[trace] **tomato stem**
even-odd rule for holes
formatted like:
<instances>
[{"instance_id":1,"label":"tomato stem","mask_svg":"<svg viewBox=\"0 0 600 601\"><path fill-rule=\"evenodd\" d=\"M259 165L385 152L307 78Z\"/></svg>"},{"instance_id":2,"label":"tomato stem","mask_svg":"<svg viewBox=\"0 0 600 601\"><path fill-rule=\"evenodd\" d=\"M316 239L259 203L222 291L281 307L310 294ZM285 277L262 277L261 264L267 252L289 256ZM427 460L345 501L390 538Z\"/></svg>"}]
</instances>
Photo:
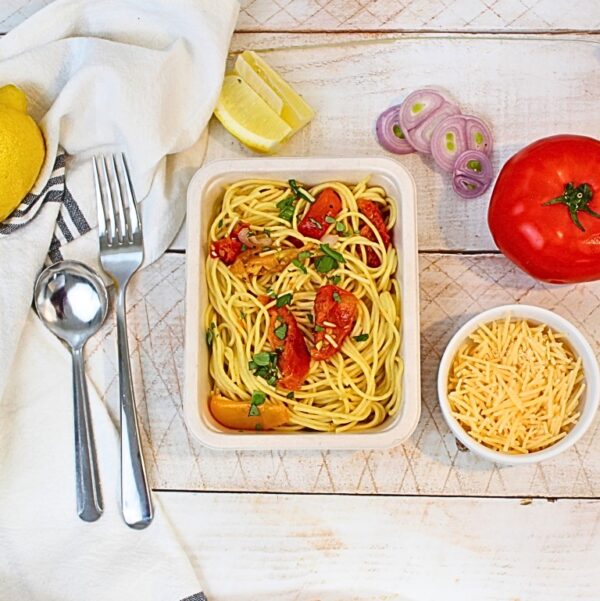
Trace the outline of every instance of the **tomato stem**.
<instances>
[{"instance_id":1,"label":"tomato stem","mask_svg":"<svg viewBox=\"0 0 600 601\"><path fill-rule=\"evenodd\" d=\"M596 218L600 218L600 214L591 209L589 206L593 196L593 191L590 185L586 183L581 184L576 187L571 183L566 183L563 195L543 203L543 206L548 206L560 204L566 205L569 211L570 216L573 222L581 231L586 231L581 223L579 217L579 212L582 211Z\"/></svg>"}]
</instances>

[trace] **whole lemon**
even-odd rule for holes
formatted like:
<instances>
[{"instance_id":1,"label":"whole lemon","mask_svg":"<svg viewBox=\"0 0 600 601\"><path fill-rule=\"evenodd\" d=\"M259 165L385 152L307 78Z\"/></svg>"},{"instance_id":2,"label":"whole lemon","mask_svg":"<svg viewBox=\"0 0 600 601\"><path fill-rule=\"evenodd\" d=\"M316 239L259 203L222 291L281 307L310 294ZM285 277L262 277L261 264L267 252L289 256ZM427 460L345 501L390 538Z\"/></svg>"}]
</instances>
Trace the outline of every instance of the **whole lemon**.
<instances>
[{"instance_id":1,"label":"whole lemon","mask_svg":"<svg viewBox=\"0 0 600 601\"><path fill-rule=\"evenodd\" d=\"M0 222L7 218L19 205L33 186L38 176L45 157L45 146L42 134L37 124L27 113L27 100L25 95L20 89L13 85L8 85L0 88Z\"/></svg>"}]
</instances>

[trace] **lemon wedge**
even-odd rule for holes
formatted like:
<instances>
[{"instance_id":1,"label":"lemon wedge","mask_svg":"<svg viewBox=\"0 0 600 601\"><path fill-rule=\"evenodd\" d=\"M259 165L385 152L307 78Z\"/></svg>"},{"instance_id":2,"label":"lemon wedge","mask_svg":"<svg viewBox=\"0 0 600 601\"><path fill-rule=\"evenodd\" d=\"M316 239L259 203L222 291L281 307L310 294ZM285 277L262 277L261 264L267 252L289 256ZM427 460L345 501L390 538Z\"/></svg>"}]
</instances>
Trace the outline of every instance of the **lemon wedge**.
<instances>
[{"instance_id":1,"label":"lemon wedge","mask_svg":"<svg viewBox=\"0 0 600 601\"><path fill-rule=\"evenodd\" d=\"M272 152L292 133L292 129L247 82L238 75L231 74L225 76L221 94L215 109L215 115L227 130L244 144L256 151L266 153Z\"/></svg>"}]
</instances>

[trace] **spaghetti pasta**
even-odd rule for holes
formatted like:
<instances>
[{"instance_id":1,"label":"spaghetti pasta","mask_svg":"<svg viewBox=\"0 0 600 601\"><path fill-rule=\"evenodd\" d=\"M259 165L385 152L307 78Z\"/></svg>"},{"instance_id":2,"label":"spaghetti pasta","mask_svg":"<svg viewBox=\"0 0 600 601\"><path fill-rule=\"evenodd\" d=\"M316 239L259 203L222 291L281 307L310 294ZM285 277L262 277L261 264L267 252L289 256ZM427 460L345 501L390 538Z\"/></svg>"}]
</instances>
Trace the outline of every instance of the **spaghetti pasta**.
<instances>
[{"instance_id":1,"label":"spaghetti pasta","mask_svg":"<svg viewBox=\"0 0 600 601\"><path fill-rule=\"evenodd\" d=\"M305 189L293 180L289 182L247 179L228 186L209 232L209 245L235 238L236 252L247 253L248 230L252 231L250 241L260 243L245 264L225 255L207 257L206 269L209 303L204 317L210 349L210 372L214 395L251 404L258 393L262 406L249 405L254 416L271 404L284 404L288 410L288 421L276 429L285 431L308 430L327 432L357 431L373 428L398 412L401 405L401 309L399 285L395 277L398 262L396 249L359 207L359 202L370 201L378 206L388 231L395 225L396 205L380 186L369 186L368 178L352 186L334 180ZM269 339L270 311L284 303L292 314L313 355L306 377L296 390L282 389L277 373L277 356ZM350 292L356 300L356 317L347 336L339 346L327 326L336 325L325 321L322 326L315 325L315 299L319 290L329 285L343 293ZM341 209L335 217L326 217L320 241L302 234L297 228L316 198L326 189L334 190L341 200ZM314 360L316 332L325 329L316 346L331 345L331 357L320 360ZM275 362L261 370L256 361L263 365L275 356ZM339 303L339 295L334 291L334 297Z\"/></svg>"}]
</instances>

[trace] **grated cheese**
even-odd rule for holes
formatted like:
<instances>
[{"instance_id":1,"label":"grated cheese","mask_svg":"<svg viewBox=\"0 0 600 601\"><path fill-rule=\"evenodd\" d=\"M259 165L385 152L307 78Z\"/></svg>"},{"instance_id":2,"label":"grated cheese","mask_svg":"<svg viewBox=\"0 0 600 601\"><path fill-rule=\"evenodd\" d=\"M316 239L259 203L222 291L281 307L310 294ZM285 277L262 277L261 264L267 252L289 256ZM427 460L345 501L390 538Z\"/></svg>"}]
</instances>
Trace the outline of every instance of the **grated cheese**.
<instances>
[{"instance_id":1,"label":"grated cheese","mask_svg":"<svg viewBox=\"0 0 600 601\"><path fill-rule=\"evenodd\" d=\"M564 337L544 324L532 324L524 320L513 320L508 316L503 320L482 325L465 341L456 354L450 369L448 384L448 398L452 415L472 438L488 447L497 451L513 454L531 453L550 446L565 436L580 416L579 407L585 384L581 360L564 341Z\"/></svg>"}]
</instances>

